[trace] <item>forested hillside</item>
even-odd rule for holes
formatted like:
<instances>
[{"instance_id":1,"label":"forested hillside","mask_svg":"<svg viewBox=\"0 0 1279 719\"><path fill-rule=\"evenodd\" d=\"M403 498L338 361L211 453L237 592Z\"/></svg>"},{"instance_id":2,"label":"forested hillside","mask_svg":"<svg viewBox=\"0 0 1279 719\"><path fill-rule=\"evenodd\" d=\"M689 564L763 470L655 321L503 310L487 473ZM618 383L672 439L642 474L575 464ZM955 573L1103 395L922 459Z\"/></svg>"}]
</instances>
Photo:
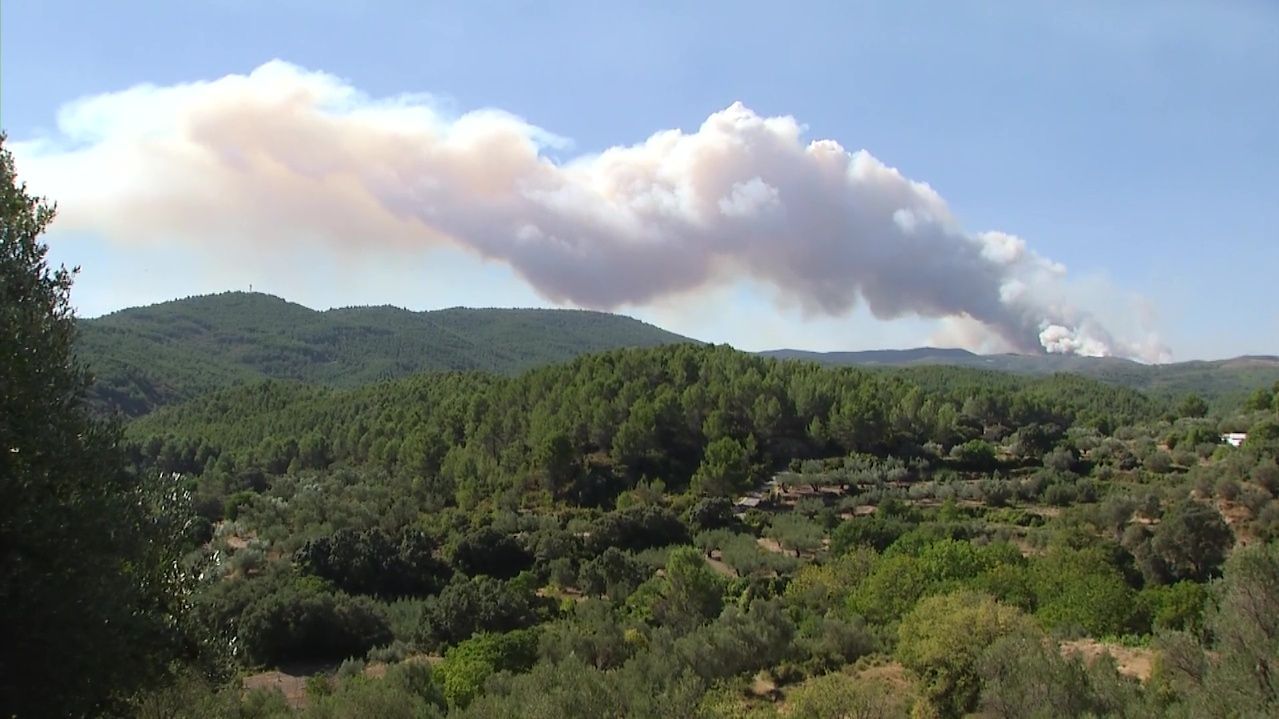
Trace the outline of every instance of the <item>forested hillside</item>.
<instances>
[{"instance_id":1,"label":"forested hillside","mask_svg":"<svg viewBox=\"0 0 1279 719\"><path fill-rule=\"evenodd\" d=\"M511 373L592 352L620 347L644 347L690 340L624 316L585 311L528 309L451 309L418 313L392 307L354 307L320 312L265 294L228 292L120 311L100 318L81 321L77 351L97 377L92 393L96 405L133 416L222 387L268 378L289 379L330 386L352 387L429 370L476 370Z\"/></svg>"},{"instance_id":2,"label":"forested hillside","mask_svg":"<svg viewBox=\"0 0 1279 719\"><path fill-rule=\"evenodd\" d=\"M1276 670L1279 539L1279 387L1267 388L1224 415L1191 395L1172 405L1073 374L1036 377L950 367L869 370L773 360L723 347L683 345L599 353L514 376L440 372L348 390L274 381L223 390L135 421L124 445L137 472L160 473L192 496L187 566L200 574L187 619L223 672L193 674L136 705L159 715L247 717L391 715L485 717L816 717L1237 716L1243 709L1279 710L1279 695L1261 673ZM1243 448L1222 444L1221 431L1248 430ZM300 664L321 667L306 679L274 670ZM281 695L268 687L277 681L298 683Z\"/></svg>"},{"instance_id":3,"label":"forested hillside","mask_svg":"<svg viewBox=\"0 0 1279 719\"><path fill-rule=\"evenodd\" d=\"M1223 360L1182 362L1157 365L1148 365L1120 358L1098 358L1059 354L1027 355L1003 354L981 355L958 349L918 348L907 350L885 350L854 352L812 352L796 350L777 350L761 353L771 357L811 361L832 366L897 367L936 365L966 367L1036 375L1056 373L1073 373L1167 398L1196 394L1215 404L1226 406L1238 402L1258 389L1270 387L1279 379L1279 356L1246 356Z\"/></svg>"},{"instance_id":4,"label":"forested hillside","mask_svg":"<svg viewBox=\"0 0 1279 719\"><path fill-rule=\"evenodd\" d=\"M1276 614L1279 609L1279 383L1237 392L1260 375L1220 382L1222 367L1189 368L1152 395L1125 387L1148 368L1108 360L1109 382L1074 374L1019 373L930 363L929 350L909 354L909 366L828 366L691 343L595 352L521 372L436 371L400 376L412 363L375 366L403 349L396 322L430 326L438 353L469 369L468 342L517 345L538 337L537 351L478 354L487 362L527 362L573 348L584 317L614 328L618 318L590 313L449 311L422 315L387 308L318 313L261 295L204 299L234 316L216 323L196 314L131 317L127 337L142 336L194 397L130 421L117 448L133 475L165 499L147 499L150 531L169 538L180 595L165 642L140 645L171 663L140 691L107 704L120 713L191 717L690 717L760 719L791 717L1260 716L1279 711ZM1211 403L1173 390L1178 377L1230 387ZM545 327L562 319L562 343L546 342ZM1223 443L1224 432L1247 432L1242 448Z\"/></svg>"},{"instance_id":5,"label":"forested hillside","mask_svg":"<svg viewBox=\"0 0 1279 719\"><path fill-rule=\"evenodd\" d=\"M1034 378L954 368L919 368L886 373L771 360L723 347L687 345L596 354L513 378L473 374L433 374L347 391L293 384L267 383L221 391L156 413L130 425L128 436L148 440L147 456L161 458L161 470L187 472L250 466L280 474L290 467L318 470L333 462L394 468L404 465L447 482L446 503L457 492L486 498L504 490L523 491L527 472L548 452L592 459L585 469L605 467L615 479L586 474L548 479L555 490L579 497L591 491L604 493L603 502L643 477L660 478L674 486L685 487L709 444L724 441L765 468L795 458L864 452L910 456L930 442L947 446L981 438L989 426L1044 434L1034 442L1049 443L1070 425L1109 428L1159 416L1164 407L1135 392L1068 375ZM481 486L457 486L468 480L484 480Z\"/></svg>"},{"instance_id":6,"label":"forested hillside","mask_svg":"<svg viewBox=\"0 0 1279 719\"><path fill-rule=\"evenodd\" d=\"M695 341L621 315L574 310L457 308L418 313L389 306L348 308L320 312L268 295L230 291L126 310L81 322L77 352L97 377L90 394L98 410L118 410L130 418L219 389L266 379L285 379L326 386L351 388L426 371L477 370L507 375L603 350L691 342ZM1279 380L1279 358L1262 356L1150 366L1122 359L1048 355L978 355L958 349L922 349L824 353L783 350L760 353L769 357L804 360L832 366L897 367L958 367L1034 375L1070 373L1145 392L1168 402L1193 393L1215 406L1228 407Z\"/></svg>"}]
</instances>

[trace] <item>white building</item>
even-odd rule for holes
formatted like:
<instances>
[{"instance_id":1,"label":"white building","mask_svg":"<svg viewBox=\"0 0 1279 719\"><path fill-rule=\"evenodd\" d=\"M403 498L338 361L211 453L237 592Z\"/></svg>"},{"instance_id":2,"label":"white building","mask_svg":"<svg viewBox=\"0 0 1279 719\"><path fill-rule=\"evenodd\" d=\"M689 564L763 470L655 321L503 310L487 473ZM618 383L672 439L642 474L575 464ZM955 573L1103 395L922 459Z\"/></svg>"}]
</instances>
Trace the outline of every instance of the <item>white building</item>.
<instances>
[{"instance_id":1,"label":"white building","mask_svg":"<svg viewBox=\"0 0 1279 719\"><path fill-rule=\"evenodd\" d=\"M1221 434L1221 441L1234 447L1240 447L1246 439L1247 433L1235 432Z\"/></svg>"}]
</instances>

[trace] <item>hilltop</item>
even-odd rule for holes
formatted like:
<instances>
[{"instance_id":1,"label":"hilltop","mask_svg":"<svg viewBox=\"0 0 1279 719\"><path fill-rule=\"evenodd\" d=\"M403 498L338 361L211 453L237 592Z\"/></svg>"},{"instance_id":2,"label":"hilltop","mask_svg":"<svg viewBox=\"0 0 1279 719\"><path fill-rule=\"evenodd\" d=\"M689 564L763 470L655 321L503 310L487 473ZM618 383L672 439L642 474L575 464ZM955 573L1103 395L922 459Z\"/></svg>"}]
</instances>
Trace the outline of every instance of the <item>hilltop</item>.
<instances>
[{"instance_id":1,"label":"hilltop","mask_svg":"<svg viewBox=\"0 0 1279 719\"><path fill-rule=\"evenodd\" d=\"M97 378L91 394L95 406L134 417L223 388L272 378L337 388L352 388L429 371L480 371L507 375L605 350L697 342L627 316L582 310L456 308L417 312L390 306L354 307L319 311L264 293L226 292L171 301L80 321L78 352ZM1253 391L1279 383L1279 356L1257 356L1150 366L1124 359L1056 355L976 354L963 349L924 348L851 352L814 352L786 349L758 353L771 358L870 368L947 366L1026 375L1075 374L1167 399L1195 393L1215 404L1237 403Z\"/></svg>"},{"instance_id":2,"label":"hilltop","mask_svg":"<svg viewBox=\"0 0 1279 719\"><path fill-rule=\"evenodd\" d=\"M689 339L622 315L577 310L456 308L417 312L389 306L355 307L318 311L264 293L226 292L122 310L100 318L81 320L77 351L97 377L92 393L95 404L135 416L224 387L266 379L284 379L335 387L353 387L427 371L478 370L506 375L608 349L683 343Z\"/></svg>"}]
</instances>

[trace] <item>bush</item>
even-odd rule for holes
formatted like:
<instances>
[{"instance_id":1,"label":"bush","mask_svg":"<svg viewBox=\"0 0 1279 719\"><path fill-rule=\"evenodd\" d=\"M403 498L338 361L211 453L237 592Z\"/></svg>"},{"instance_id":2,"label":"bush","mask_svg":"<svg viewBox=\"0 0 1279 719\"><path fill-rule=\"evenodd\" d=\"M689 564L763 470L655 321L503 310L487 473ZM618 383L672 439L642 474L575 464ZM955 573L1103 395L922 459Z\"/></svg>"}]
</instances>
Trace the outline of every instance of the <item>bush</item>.
<instances>
[{"instance_id":1,"label":"bush","mask_svg":"<svg viewBox=\"0 0 1279 719\"><path fill-rule=\"evenodd\" d=\"M788 657L793 648L794 626L777 600L755 600L746 612L734 606L728 606L716 620L679 639L676 644L678 654L698 676L708 680L720 679L776 665Z\"/></svg>"},{"instance_id":2,"label":"bush","mask_svg":"<svg viewBox=\"0 0 1279 719\"><path fill-rule=\"evenodd\" d=\"M1271 501L1271 495L1267 492L1257 487L1251 486L1246 486L1242 488L1238 502L1247 507L1249 511L1254 518L1259 516L1264 507Z\"/></svg>"},{"instance_id":3,"label":"bush","mask_svg":"<svg viewBox=\"0 0 1279 719\"><path fill-rule=\"evenodd\" d=\"M829 717L874 717L878 719L907 719L916 700L911 690L884 679L859 678L854 681L844 674L829 674L806 681L787 692L787 702L790 707L789 716L795 719L825 719Z\"/></svg>"},{"instance_id":4,"label":"bush","mask_svg":"<svg viewBox=\"0 0 1279 719\"><path fill-rule=\"evenodd\" d=\"M407 658L412 652L412 647L408 644L398 639L387 645L373 648L367 653L366 658L367 662L376 663L394 664L400 662Z\"/></svg>"},{"instance_id":5,"label":"bush","mask_svg":"<svg viewBox=\"0 0 1279 719\"><path fill-rule=\"evenodd\" d=\"M533 558L514 538L491 527L484 527L461 538L453 547L449 559L454 568L471 576L486 575L500 579L509 579L532 566Z\"/></svg>"},{"instance_id":6,"label":"bush","mask_svg":"<svg viewBox=\"0 0 1279 719\"><path fill-rule=\"evenodd\" d=\"M700 500L689 509L688 522L691 529L696 532L701 532L728 527L735 523L732 501L725 497L708 497Z\"/></svg>"},{"instance_id":7,"label":"bush","mask_svg":"<svg viewBox=\"0 0 1279 719\"><path fill-rule=\"evenodd\" d=\"M866 517L855 517L845 521L836 527L831 536L831 549L837 553L845 553L861 545L878 551L883 551L911 528L911 524L896 518L877 514Z\"/></svg>"},{"instance_id":8,"label":"bush","mask_svg":"<svg viewBox=\"0 0 1279 719\"><path fill-rule=\"evenodd\" d=\"M1205 474L1199 474L1193 478L1192 487L1194 492L1202 498L1212 498L1215 494L1216 486L1211 477Z\"/></svg>"},{"instance_id":9,"label":"bush","mask_svg":"<svg viewBox=\"0 0 1279 719\"><path fill-rule=\"evenodd\" d=\"M336 689L312 698L313 702L305 716L317 719L344 717L375 717L391 719L437 719L444 716L445 704L441 690L429 666L425 662L409 661L388 667L385 675L381 680L357 675L338 683ZM253 712L245 706L237 716L247 717L288 715L283 713Z\"/></svg>"},{"instance_id":10,"label":"bush","mask_svg":"<svg viewBox=\"0 0 1279 719\"><path fill-rule=\"evenodd\" d=\"M1036 616L1047 625L1064 628L1081 628L1093 636L1120 634L1141 629L1141 618L1136 608L1135 593L1128 585L1123 575L1101 547L1082 550L1058 548L1030 563L1030 575L1037 605Z\"/></svg>"},{"instance_id":11,"label":"bush","mask_svg":"<svg viewBox=\"0 0 1279 719\"><path fill-rule=\"evenodd\" d=\"M624 510L607 513L593 523L590 530L589 551L599 554L611 547L626 550L637 551L650 548L689 543L691 539L687 528L670 509L649 505L644 505Z\"/></svg>"},{"instance_id":12,"label":"bush","mask_svg":"<svg viewBox=\"0 0 1279 719\"><path fill-rule=\"evenodd\" d=\"M814 614L823 615L836 608L874 569L878 556L871 549L861 548L828 559L820 564L813 563L805 564L797 570L785 588L785 598L789 605L803 608Z\"/></svg>"},{"instance_id":13,"label":"bush","mask_svg":"<svg viewBox=\"0 0 1279 719\"><path fill-rule=\"evenodd\" d=\"M996 463L996 457L995 448L989 443L980 439L972 439L960 445L955 446L950 453L952 457L962 463L975 469L987 469L993 467Z\"/></svg>"},{"instance_id":14,"label":"bush","mask_svg":"<svg viewBox=\"0 0 1279 719\"><path fill-rule=\"evenodd\" d=\"M933 587L932 583L917 559L907 555L892 555L884 557L877 562L872 573L859 583L846 600L847 609L850 613L860 615L873 623L888 623L901 617L912 608L921 597Z\"/></svg>"},{"instance_id":15,"label":"bush","mask_svg":"<svg viewBox=\"0 0 1279 719\"><path fill-rule=\"evenodd\" d=\"M531 630L520 630L500 634L482 633L464 641L447 651L442 662L436 668L445 698L451 707L465 707L470 704L488 678L498 671L509 671L516 672L528 669L537 658L537 635Z\"/></svg>"},{"instance_id":16,"label":"bush","mask_svg":"<svg viewBox=\"0 0 1279 719\"><path fill-rule=\"evenodd\" d=\"M307 541L295 554L295 562L302 571L324 578L348 593L374 595L387 599L430 594L439 590L449 578L451 570L433 556L435 544L421 532L407 531L395 538L377 528L362 532L349 529L341 529L331 535Z\"/></svg>"},{"instance_id":17,"label":"bush","mask_svg":"<svg viewBox=\"0 0 1279 719\"><path fill-rule=\"evenodd\" d=\"M617 668L633 655L636 643L627 641L628 634L633 634L635 629L624 629L624 623L615 613L611 604L601 600L589 599L575 605L571 619L552 622L540 627L539 653L544 661L557 662L572 659L583 661L597 669L605 670Z\"/></svg>"},{"instance_id":18,"label":"bush","mask_svg":"<svg viewBox=\"0 0 1279 719\"><path fill-rule=\"evenodd\" d=\"M1144 466L1150 471L1159 474L1165 474L1171 471L1173 464L1172 457L1165 451L1160 450L1152 453L1145 459Z\"/></svg>"},{"instance_id":19,"label":"bush","mask_svg":"<svg viewBox=\"0 0 1279 719\"><path fill-rule=\"evenodd\" d=\"M1062 472L1069 472L1074 470L1076 465L1077 459L1073 451L1063 447L1058 447L1044 455L1042 462L1044 467Z\"/></svg>"},{"instance_id":20,"label":"bush","mask_svg":"<svg viewBox=\"0 0 1279 719\"><path fill-rule=\"evenodd\" d=\"M1234 501L1238 498L1240 491L1240 486L1236 480L1228 478L1224 478L1217 483L1216 492L1217 496L1228 501Z\"/></svg>"},{"instance_id":21,"label":"bush","mask_svg":"<svg viewBox=\"0 0 1279 719\"><path fill-rule=\"evenodd\" d=\"M598 556L584 563L578 573L580 587L585 594L596 596L604 595L616 601L620 601L628 596L653 573L649 567L631 555L611 547Z\"/></svg>"},{"instance_id":22,"label":"bush","mask_svg":"<svg viewBox=\"0 0 1279 719\"><path fill-rule=\"evenodd\" d=\"M1279 496L1279 467L1274 458L1266 458L1259 462L1250 473L1252 481L1270 493L1272 497Z\"/></svg>"},{"instance_id":23,"label":"bush","mask_svg":"<svg viewBox=\"0 0 1279 719\"><path fill-rule=\"evenodd\" d=\"M1213 642L1205 647L1189 634L1174 633L1161 637L1160 655L1165 658L1157 667L1157 678L1164 694L1178 703L1179 716L1279 716L1279 696L1273 678L1279 675L1279 579L1279 547L1254 545L1236 550L1225 567L1223 579L1215 588L1215 606L1207 613L1204 634Z\"/></svg>"},{"instance_id":24,"label":"bush","mask_svg":"<svg viewBox=\"0 0 1279 719\"><path fill-rule=\"evenodd\" d=\"M335 675L339 680L352 678L362 674L366 666L363 660L356 658L348 658L341 663L336 671Z\"/></svg>"},{"instance_id":25,"label":"bush","mask_svg":"<svg viewBox=\"0 0 1279 719\"><path fill-rule=\"evenodd\" d=\"M389 643L393 637L385 615L369 600L340 593L331 593L314 583L294 582L248 605L235 623L239 648L250 662L261 664L276 664L292 660L338 659L363 656L373 647Z\"/></svg>"},{"instance_id":26,"label":"bush","mask_svg":"<svg viewBox=\"0 0 1279 719\"><path fill-rule=\"evenodd\" d=\"M985 650L1001 637L1020 632L1034 632L1034 622L1016 608L1001 604L987 595L968 590L925 599L901 621L896 654L901 663L920 678L925 693L944 716L961 716L975 708L982 684L979 672L979 663Z\"/></svg>"},{"instance_id":27,"label":"bush","mask_svg":"<svg viewBox=\"0 0 1279 719\"><path fill-rule=\"evenodd\" d=\"M1188 468L1197 465L1199 456L1194 450L1178 448L1172 454L1172 459L1175 464L1179 466Z\"/></svg>"},{"instance_id":28,"label":"bush","mask_svg":"<svg viewBox=\"0 0 1279 719\"><path fill-rule=\"evenodd\" d=\"M984 501L988 506L997 508L1006 506L1012 499L1014 495L1014 490L1012 485L1009 481L1000 479L990 479L982 482L981 488Z\"/></svg>"},{"instance_id":29,"label":"bush","mask_svg":"<svg viewBox=\"0 0 1279 719\"><path fill-rule=\"evenodd\" d=\"M1197 632L1201 628L1203 615L1209 597L1209 593L1206 585L1188 581L1182 581L1175 584L1163 586L1157 585L1147 587L1142 590L1139 599L1145 610L1151 618L1154 631L1184 631Z\"/></svg>"},{"instance_id":30,"label":"bush","mask_svg":"<svg viewBox=\"0 0 1279 719\"><path fill-rule=\"evenodd\" d=\"M806 664L811 672L818 673L835 670L875 651L880 644L859 616L847 621L834 617L826 616L813 618L802 625L796 645L807 657Z\"/></svg>"},{"instance_id":31,"label":"bush","mask_svg":"<svg viewBox=\"0 0 1279 719\"><path fill-rule=\"evenodd\" d=\"M433 647L463 641L479 631L506 632L531 626L541 618L546 602L518 582L504 582L485 576L453 581L439 595L425 604L418 632L418 642Z\"/></svg>"},{"instance_id":32,"label":"bush","mask_svg":"<svg viewBox=\"0 0 1279 719\"><path fill-rule=\"evenodd\" d=\"M1272 542L1279 538L1279 500L1271 500L1259 512L1254 525L1259 536L1263 541Z\"/></svg>"},{"instance_id":33,"label":"bush","mask_svg":"<svg viewBox=\"0 0 1279 719\"><path fill-rule=\"evenodd\" d=\"M1014 633L996 640L984 653L979 663L979 673L984 678L980 702L982 716L1003 718L1040 717L1111 717L1144 715L1139 686L1136 681L1120 677L1108 655L1095 661L1090 669L1077 654L1063 656L1056 643L1036 631Z\"/></svg>"},{"instance_id":34,"label":"bush","mask_svg":"<svg viewBox=\"0 0 1279 719\"><path fill-rule=\"evenodd\" d=\"M1215 508L1192 500L1182 500L1170 509L1155 528L1148 543L1137 547L1134 552L1148 581L1169 583L1184 579L1201 582L1216 576L1234 542L1234 535Z\"/></svg>"},{"instance_id":35,"label":"bush","mask_svg":"<svg viewBox=\"0 0 1279 719\"><path fill-rule=\"evenodd\" d=\"M1077 491L1073 485L1060 482L1051 485L1045 490L1042 496L1044 502L1051 505L1060 507L1069 506L1077 501L1078 497Z\"/></svg>"}]
</instances>

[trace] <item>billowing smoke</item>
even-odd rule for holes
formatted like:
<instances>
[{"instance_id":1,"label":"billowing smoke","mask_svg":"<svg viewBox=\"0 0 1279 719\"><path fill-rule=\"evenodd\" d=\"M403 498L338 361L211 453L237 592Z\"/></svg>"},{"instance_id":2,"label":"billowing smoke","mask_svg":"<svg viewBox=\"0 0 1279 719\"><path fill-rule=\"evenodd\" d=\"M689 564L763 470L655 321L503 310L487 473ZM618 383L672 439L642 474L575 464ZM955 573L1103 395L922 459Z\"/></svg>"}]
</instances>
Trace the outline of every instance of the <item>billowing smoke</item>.
<instances>
[{"instance_id":1,"label":"billowing smoke","mask_svg":"<svg viewBox=\"0 0 1279 719\"><path fill-rule=\"evenodd\" d=\"M1065 268L1031 251L1021 239L1000 232L966 233L929 185L906 178L865 151L850 152L833 140L804 141L803 127L790 117L762 117L738 103L712 115L694 132L660 131L638 144L557 162L551 155L568 150L566 142L509 114L487 110L448 118L425 96L371 99L337 78L276 61L245 75L170 87L143 86L77 101L59 114L59 137L17 145L21 168L35 189L59 199L59 227L92 231L121 242L186 242L221 253L297 241L358 250L369 243L392 248L447 242L509 265L545 298L557 303L604 309L640 305L709 285L746 278L773 286L780 301L798 303L808 314L844 315L861 301L881 320L913 315L978 325L1006 347L1021 351L1153 357L1160 346L1119 341L1098 320L1069 302Z\"/></svg>"}]
</instances>

